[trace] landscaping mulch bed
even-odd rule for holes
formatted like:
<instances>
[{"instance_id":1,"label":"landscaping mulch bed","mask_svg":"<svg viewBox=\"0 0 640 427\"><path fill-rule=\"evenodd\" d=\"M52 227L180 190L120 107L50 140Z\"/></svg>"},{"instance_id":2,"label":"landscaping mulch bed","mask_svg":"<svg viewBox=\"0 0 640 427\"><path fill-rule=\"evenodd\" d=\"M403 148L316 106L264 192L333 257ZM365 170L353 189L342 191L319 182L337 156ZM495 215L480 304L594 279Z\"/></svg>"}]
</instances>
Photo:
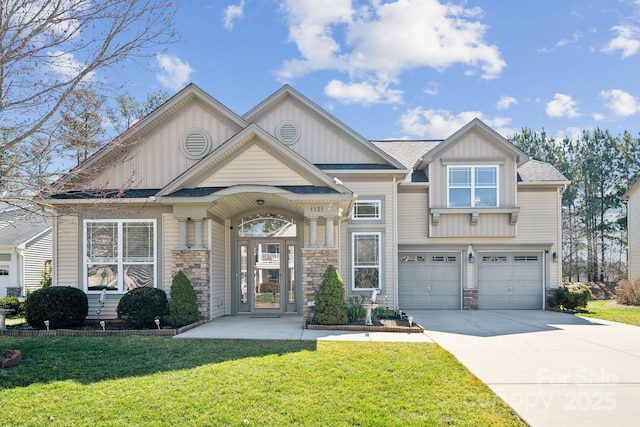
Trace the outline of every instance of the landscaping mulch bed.
<instances>
[{"instance_id":1,"label":"landscaping mulch bed","mask_svg":"<svg viewBox=\"0 0 640 427\"><path fill-rule=\"evenodd\" d=\"M343 325L320 325L308 323L305 327L312 330L336 330L355 331L378 332L393 332L416 333L420 333L424 332L424 328L415 322L410 326L407 319L376 319L371 326L364 325L364 321L356 323L350 323Z\"/></svg>"}]
</instances>

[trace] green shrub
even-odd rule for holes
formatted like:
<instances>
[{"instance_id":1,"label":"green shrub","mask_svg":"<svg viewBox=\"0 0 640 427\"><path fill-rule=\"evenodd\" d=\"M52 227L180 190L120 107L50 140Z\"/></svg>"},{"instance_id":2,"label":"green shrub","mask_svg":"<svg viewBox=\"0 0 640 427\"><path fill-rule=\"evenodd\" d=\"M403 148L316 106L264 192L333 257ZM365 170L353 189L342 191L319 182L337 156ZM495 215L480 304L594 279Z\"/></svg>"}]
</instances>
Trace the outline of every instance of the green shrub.
<instances>
[{"instance_id":1,"label":"green shrub","mask_svg":"<svg viewBox=\"0 0 640 427\"><path fill-rule=\"evenodd\" d=\"M313 323L325 325L338 325L347 323L347 309L345 299L345 294L344 283L337 270L334 265L329 265L326 270L318 293L315 300L315 311L313 317Z\"/></svg>"},{"instance_id":2,"label":"green shrub","mask_svg":"<svg viewBox=\"0 0 640 427\"><path fill-rule=\"evenodd\" d=\"M352 296L348 299L347 310L347 317L349 323L357 323L365 320L366 316L366 310L362 306L366 298L363 294L359 296Z\"/></svg>"},{"instance_id":3,"label":"green shrub","mask_svg":"<svg viewBox=\"0 0 640 427\"><path fill-rule=\"evenodd\" d=\"M134 329L155 328L155 318L162 319L167 313L167 297L165 291L156 288L146 287L139 287L133 289L125 294L121 298L117 307L117 317L125 322L126 325Z\"/></svg>"},{"instance_id":4,"label":"green shrub","mask_svg":"<svg viewBox=\"0 0 640 427\"><path fill-rule=\"evenodd\" d=\"M0 308L13 310L12 316L22 316L24 313L24 302L21 302L18 297L12 296L7 296L9 297L0 298Z\"/></svg>"},{"instance_id":5,"label":"green shrub","mask_svg":"<svg viewBox=\"0 0 640 427\"><path fill-rule=\"evenodd\" d=\"M640 305L640 281L636 280L621 280L616 287L616 291L617 301L619 304L630 305Z\"/></svg>"},{"instance_id":6,"label":"green shrub","mask_svg":"<svg viewBox=\"0 0 640 427\"><path fill-rule=\"evenodd\" d=\"M586 308L588 301L591 297L591 290L583 283L578 282L565 285L557 289L554 295L555 302L561 307L566 310L573 310L577 308Z\"/></svg>"},{"instance_id":7,"label":"green shrub","mask_svg":"<svg viewBox=\"0 0 640 427\"><path fill-rule=\"evenodd\" d=\"M169 309L169 314L166 319L169 324L177 328L191 324L199 320L200 316L197 304L197 296L190 281L181 269L173 278L170 294Z\"/></svg>"},{"instance_id":8,"label":"green shrub","mask_svg":"<svg viewBox=\"0 0 640 427\"><path fill-rule=\"evenodd\" d=\"M55 286L53 287L41 288L29 294L25 302L25 315L27 323L34 328L43 329L46 327L43 321L48 320L50 323L50 328L55 329L70 327L83 323L88 313L88 300L86 294L81 290L77 288L68 286Z\"/></svg>"}]
</instances>

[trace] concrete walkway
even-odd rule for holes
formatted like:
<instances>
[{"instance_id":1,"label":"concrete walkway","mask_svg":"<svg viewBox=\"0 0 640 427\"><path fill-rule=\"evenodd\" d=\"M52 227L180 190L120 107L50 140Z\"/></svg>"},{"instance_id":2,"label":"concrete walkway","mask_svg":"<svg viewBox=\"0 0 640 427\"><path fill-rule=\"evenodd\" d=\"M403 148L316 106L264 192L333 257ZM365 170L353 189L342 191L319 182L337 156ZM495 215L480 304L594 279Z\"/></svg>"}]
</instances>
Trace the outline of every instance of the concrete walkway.
<instances>
[{"instance_id":1,"label":"concrete walkway","mask_svg":"<svg viewBox=\"0 0 640 427\"><path fill-rule=\"evenodd\" d=\"M302 329L302 318L298 316L283 316L279 318L223 317L176 336L175 339L198 338L296 340L392 341L399 342L436 342L452 354L519 414L529 424L534 427L589 426L623 426L640 425L640 327L546 311L484 311L412 311L413 319L425 328L425 334L348 332L342 331L318 331Z\"/></svg>"},{"instance_id":2,"label":"concrete walkway","mask_svg":"<svg viewBox=\"0 0 640 427\"><path fill-rule=\"evenodd\" d=\"M230 316L216 319L173 337L177 339L196 338L221 339L256 339L279 340L309 340L320 341L324 340L343 341L411 342L433 342L427 335L418 333L361 332L351 331L331 331L303 329L303 316L294 316L284 315L276 318L270 317Z\"/></svg>"},{"instance_id":3,"label":"concrete walkway","mask_svg":"<svg viewBox=\"0 0 640 427\"><path fill-rule=\"evenodd\" d=\"M625 426L640 425L640 327L548 311L421 311L411 313L416 321L426 328L425 333L452 354L508 404L531 426Z\"/></svg>"}]
</instances>

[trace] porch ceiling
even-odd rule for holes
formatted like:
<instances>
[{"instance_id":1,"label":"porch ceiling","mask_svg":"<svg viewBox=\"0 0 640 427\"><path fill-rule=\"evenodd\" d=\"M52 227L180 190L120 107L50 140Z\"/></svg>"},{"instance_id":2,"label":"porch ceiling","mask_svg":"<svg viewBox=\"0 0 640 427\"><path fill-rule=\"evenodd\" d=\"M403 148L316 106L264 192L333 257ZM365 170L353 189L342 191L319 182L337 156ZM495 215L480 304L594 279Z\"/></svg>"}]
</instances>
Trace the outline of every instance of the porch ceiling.
<instances>
[{"instance_id":1,"label":"porch ceiling","mask_svg":"<svg viewBox=\"0 0 640 427\"><path fill-rule=\"evenodd\" d=\"M268 210L282 210L291 212L303 216L304 211L302 206L277 194L264 193L258 192L243 192L225 196L215 201L215 204L209 208L209 212L213 215L221 219L232 218L240 213L261 208ZM257 204L259 199L265 202L261 205Z\"/></svg>"}]
</instances>

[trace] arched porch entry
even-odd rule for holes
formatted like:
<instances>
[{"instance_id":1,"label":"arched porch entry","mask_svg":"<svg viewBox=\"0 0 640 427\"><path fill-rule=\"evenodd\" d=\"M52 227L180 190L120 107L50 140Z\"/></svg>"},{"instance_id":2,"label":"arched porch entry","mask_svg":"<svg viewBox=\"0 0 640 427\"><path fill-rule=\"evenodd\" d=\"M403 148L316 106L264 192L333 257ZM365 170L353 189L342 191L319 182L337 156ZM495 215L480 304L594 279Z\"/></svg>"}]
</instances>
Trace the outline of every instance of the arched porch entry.
<instances>
[{"instance_id":1,"label":"arched porch entry","mask_svg":"<svg viewBox=\"0 0 640 427\"><path fill-rule=\"evenodd\" d=\"M304 219L288 212L277 212L263 209L238 216L234 221L234 250L232 292L232 310L236 313L259 313L301 313L302 282L301 277L301 250Z\"/></svg>"}]
</instances>

